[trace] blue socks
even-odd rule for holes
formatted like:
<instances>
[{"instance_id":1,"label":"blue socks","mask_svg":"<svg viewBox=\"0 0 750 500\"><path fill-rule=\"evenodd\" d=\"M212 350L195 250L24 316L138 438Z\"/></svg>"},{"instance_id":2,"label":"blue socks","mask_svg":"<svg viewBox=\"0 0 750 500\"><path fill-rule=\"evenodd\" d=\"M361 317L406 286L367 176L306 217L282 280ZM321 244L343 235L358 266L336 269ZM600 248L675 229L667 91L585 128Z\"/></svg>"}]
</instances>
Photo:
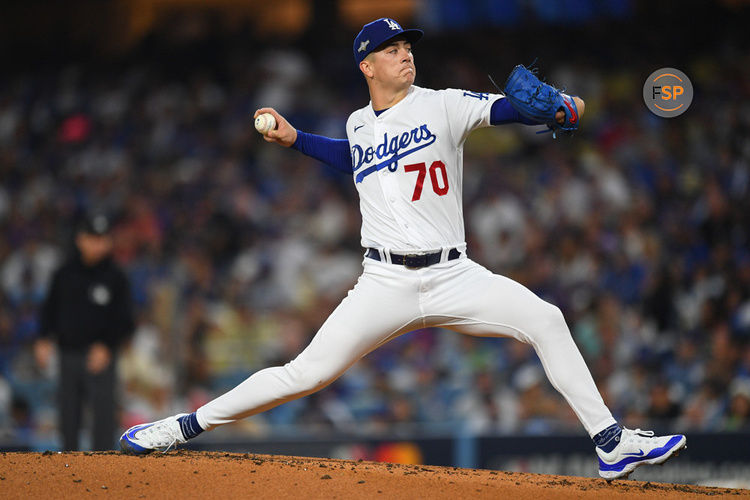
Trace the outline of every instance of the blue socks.
<instances>
[{"instance_id":1,"label":"blue socks","mask_svg":"<svg viewBox=\"0 0 750 500\"><path fill-rule=\"evenodd\" d=\"M609 453L620 443L620 436L622 432L622 428L617 424L613 424L595 435L592 439L595 445L600 448L605 452Z\"/></svg>"},{"instance_id":2,"label":"blue socks","mask_svg":"<svg viewBox=\"0 0 750 500\"><path fill-rule=\"evenodd\" d=\"M178 422L179 422L182 433L185 439L191 439L197 436L204 431L198 423L196 414L197 413L193 412L178 418Z\"/></svg>"}]
</instances>

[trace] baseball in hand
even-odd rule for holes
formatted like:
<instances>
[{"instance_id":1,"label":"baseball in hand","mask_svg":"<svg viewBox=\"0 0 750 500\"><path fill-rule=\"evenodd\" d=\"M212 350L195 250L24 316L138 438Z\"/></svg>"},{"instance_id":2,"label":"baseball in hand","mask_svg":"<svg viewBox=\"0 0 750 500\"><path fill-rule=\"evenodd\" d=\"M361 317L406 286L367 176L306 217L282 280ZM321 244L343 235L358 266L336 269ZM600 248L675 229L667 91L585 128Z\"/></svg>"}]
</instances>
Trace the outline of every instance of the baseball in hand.
<instances>
[{"instance_id":1,"label":"baseball in hand","mask_svg":"<svg viewBox=\"0 0 750 500\"><path fill-rule=\"evenodd\" d=\"M265 135L276 127L276 121L273 115L269 113L263 113L258 116L255 120L255 127L258 132Z\"/></svg>"}]
</instances>

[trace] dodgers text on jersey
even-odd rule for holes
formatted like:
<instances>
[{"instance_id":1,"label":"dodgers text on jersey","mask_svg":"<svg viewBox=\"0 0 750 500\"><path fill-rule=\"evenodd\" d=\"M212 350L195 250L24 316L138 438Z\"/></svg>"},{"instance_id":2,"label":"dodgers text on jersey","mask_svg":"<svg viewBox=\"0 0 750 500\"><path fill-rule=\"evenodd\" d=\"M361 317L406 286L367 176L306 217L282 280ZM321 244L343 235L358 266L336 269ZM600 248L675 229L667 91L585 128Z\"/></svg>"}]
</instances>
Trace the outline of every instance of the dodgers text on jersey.
<instances>
[{"instance_id":1,"label":"dodgers text on jersey","mask_svg":"<svg viewBox=\"0 0 750 500\"><path fill-rule=\"evenodd\" d=\"M376 147L370 146L365 149L357 143L352 146L352 153L353 171L357 172L360 168L366 167L356 175L356 183L361 182L367 175L387 167L393 172L397 169L399 160L434 143L437 138L429 129L426 123L409 131L394 135L389 139L387 132L383 136L383 141ZM401 151L412 143L419 145L405 151ZM374 160L384 160L377 164L371 165Z\"/></svg>"}]
</instances>

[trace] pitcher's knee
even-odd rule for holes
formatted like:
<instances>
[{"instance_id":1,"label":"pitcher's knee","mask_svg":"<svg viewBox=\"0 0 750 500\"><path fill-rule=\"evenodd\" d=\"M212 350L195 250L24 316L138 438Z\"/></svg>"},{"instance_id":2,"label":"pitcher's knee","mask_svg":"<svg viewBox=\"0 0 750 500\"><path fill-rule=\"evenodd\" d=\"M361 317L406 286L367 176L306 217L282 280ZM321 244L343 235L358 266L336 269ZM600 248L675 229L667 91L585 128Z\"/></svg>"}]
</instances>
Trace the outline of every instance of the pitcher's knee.
<instances>
[{"instance_id":1,"label":"pitcher's knee","mask_svg":"<svg viewBox=\"0 0 750 500\"><path fill-rule=\"evenodd\" d=\"M543 308L538 312L534 326L530 331L537 340L541 340L545 338L553 338L562 335L570 336L570 332L568 328L563 314L559 307L545 302Z\"/></svg>"},{"instance_id":2,"label":"pitcher's knee","mask_svg":"<svg viewBox=\"0 0 750 500\"><path fill-rule=\"evenodd\" d=\"M322 388L329 384L335 379L335 375L324 367L306 367L293 361L283 366L289 377L290 384L294 388L294 392L305 393L313 392Z\"/></svg>"},{"instance_id":3,"label":"pitcher's knee","mask_svg":"<svg viewBox=\"0 0 750 500\"><path fill-rule=\"evenodd\" d=\"M567 327L566 321L562 312L559 307L551 304L549 306L549 320L552 325L561 325Z\"/></svg>"}]
</instances>

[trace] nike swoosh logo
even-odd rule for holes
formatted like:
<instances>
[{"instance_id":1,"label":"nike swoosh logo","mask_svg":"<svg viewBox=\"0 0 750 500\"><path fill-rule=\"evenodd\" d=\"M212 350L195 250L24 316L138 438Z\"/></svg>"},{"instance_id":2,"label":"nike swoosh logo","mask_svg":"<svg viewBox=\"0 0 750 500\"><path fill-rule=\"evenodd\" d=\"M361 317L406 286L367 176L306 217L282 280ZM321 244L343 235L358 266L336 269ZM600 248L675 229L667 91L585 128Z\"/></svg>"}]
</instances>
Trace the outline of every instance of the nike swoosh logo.
<instances>
[{"instance_id":1,"label":"nike swoosh logo","mask_svg":"<svg viewBox=\"0 0 750 500\"><path fill-rule=\"evenodd\" d=\"M364 127L364 123L363 125L355 126L354 128L354 132L357 132L357 130L363 127Z\"/></svg>"},{"instance_id":2,"label":"nike swoosh logo","mask_svg":"<svg viewBox=\"0 0 750 500\"><path fill-rule=\"evenodd\" d=\"M568 102L564 97L563 101L565 105L569 110L571 113L570 123L573 124L577 122L578 118L578 116L574 108Z\"/></svg>"},{"instance_id":3,"label":"nike swoosh logo","mask_svg":"<svg viewBox=\"0 0 750 500\"><path fill-rule=\"evenodd\" d=\"M645 454L642 449L641 450L640 448L638 453L628 453L622 455L624 456L628 456L641 457L645 455Z\"/></svg>"},{"instance_id":4,"label":"nike swoosh logo","mask_svg":"<svg viewBox=\"0 0 750 500\"><path fill-rule=\"evenodd\" d=\"M137 432L147 428L155 424L151 423L134 427L126 433L127 437L130 439L136 439L135 434Z\"/></svg>"}]
</instances>

